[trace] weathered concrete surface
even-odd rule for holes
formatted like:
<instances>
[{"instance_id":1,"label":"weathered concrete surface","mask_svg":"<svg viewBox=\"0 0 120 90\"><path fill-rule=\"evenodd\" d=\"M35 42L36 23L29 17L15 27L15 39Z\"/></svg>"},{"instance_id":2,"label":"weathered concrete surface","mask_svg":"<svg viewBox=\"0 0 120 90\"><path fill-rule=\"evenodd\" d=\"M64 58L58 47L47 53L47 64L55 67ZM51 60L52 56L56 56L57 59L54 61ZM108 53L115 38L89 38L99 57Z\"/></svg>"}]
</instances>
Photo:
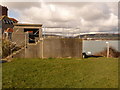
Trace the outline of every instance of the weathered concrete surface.
<instances>
[{"instance_id":1,"label":"weathered concrete surface","mask_svg":"<svg viewBox=\"0 0 120 90\"><path fill-rule=\"evenodd\" d=\"M13 24L15 25L13 29L14 31L12 35L12 40L14 43L15 41L17 45L21 46L25 46L26 42L27 44L29 40L29 36L28 32L25 32L25 29L33 30L34 29L38 29L39 31L39 37L35 37L35 39L37 42L39 38L42 37L42 28L41 30L42 25L36 24Z\"/></svg>"},{"instance_id":2,"label":"weathered concrete surface","mask_svg":"<svg viewBox=\"0 0 120 90\"><path fill-rule=\"evenodd\" d=\"M47 58L52 57L52 58L67 57L82 57L82 40L81 39L69 38L45 38L43 42L43 57Z\"/></svg>"},{"instance_id":3,"label":"weathered concrete surface","mask_svg":"<svg viewBox=\"0 0 120 90\"><path fill-rule=\"evenodd\" d=\"M24 46L25 44L25 33L23 28L15 28L14 26L14 31L12 35L12 41L16 43L16 44L20 46ZM26 36L26 38L27 38L27 37Z\"/></svg>"},{"instance_id":4,"label":"weathered concrete surface","mask_svg":"<svg viewBox=\"0 0 120 90\"><path fill-rule=\"evenodd\" d=\"M25 58L69 58L67 57L72 58L82 58L82 40L77 38L44 38L43 41L40 41L35 44L27 44L27 48L20 52L22 54L18 54L14 57Z\"/></svg>"},{"instance_id":5,"label":"weathered concrete surface","mask_svg":"<svg viewBox=\"0 0 120 90\"><path fill-rule=\"evenodd\" d=\"M41 51L41 42L36 43L38 44L31 44L27 45L27 47L25 51L25 58L41 58L42 57L41 54L42 56Z\"/></svg>"},{"instance_id":6,"label":"weathered concrete surface","mask_svg":"<svg viewBox=\"0 0 120 90\"><path fill-rule=\"evenodd\" d=\"M25 58L25 49L20 50L18 53L17 52L14 56L13 54L13 58Z\"/></svg>"}]
</instances>

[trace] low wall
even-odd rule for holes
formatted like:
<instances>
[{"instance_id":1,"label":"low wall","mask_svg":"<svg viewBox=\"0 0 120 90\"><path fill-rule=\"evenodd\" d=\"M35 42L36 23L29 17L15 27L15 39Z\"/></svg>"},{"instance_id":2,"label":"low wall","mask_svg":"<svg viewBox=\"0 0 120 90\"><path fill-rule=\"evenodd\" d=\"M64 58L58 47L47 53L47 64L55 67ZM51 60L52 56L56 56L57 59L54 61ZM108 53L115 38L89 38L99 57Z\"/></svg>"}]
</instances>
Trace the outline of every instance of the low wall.
<instances>
[{"instance_id":1,"label":"low wall","mask_svg":"<svg viewBox=\"0 0 120 90\"><path fill-rule=\"evenodd\" d=\"M25 58L43 58L41 57L46 58L50 58L48 57L54 58L69 57L82 57L82 41L81 39L69 38L46 38L44 39L42 40L44 41L41 41L36 44L31 44L27 45L27 47L25 53Z\"/></svg>"},{"instance_id":2,"label":"low wall","mask_svg":"<svg viewBox=\"0 0 120 90\"><path fill-rule=\"evenodd\" d=\"M22 54L17 54L17 57L22 57L23 55L23 58L69 58L67 57L74 58L82 58L82 40L77 38L44 38L43 40L38 42L35 44L27 44L27 48L25 49L20 53L24 53Z\"/></svg>"},{"instance_id":3,"label":"low wall","mask_svg":"<svg viewBox=\"0 0 120 90\"><path fill-rule=\"evenodd\" d=\"M82 40L81 39L71 38L45 38L43 41L43 57L46 58L50 57L55 58L57 58L64 57L62 58L67 57L82 57Z\"/></svg>"},{"instance_id":4,"label":"low wall","mask_svg":"<svg viewBox=\"0 0 120 90\"><path fill-rule=\"evenodd\" d=\"M42 57L41 54L42 56L41 49L41 42L36 43L38 44L28 44L26 49L25 52L25 58L41 58Z\"/></svg>"},{"instance_id":5,"label":"low wall","mask_svg":"<svg viewBox=\"0 0 120 90\"><path fill-rule=\"evenodd\" d=\"M20 50L18 53L17 52L14 56L13 54L13 58L25 58L25 49Z\"/></svg>"}]
</instances>

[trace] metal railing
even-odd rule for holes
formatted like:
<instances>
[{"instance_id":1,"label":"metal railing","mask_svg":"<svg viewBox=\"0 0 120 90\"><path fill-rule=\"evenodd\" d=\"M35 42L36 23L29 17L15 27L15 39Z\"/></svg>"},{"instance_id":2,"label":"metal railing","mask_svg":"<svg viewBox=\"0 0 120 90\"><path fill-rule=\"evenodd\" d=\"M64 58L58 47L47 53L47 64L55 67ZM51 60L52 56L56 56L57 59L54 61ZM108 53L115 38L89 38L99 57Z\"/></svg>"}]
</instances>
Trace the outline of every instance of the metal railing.
<instances>
[{"instance_id":1,"label":"metal railing","mask_svg":"<svg viewBox=\"0 0 120 90\"><path fill-rule=\"evenodd\" d=\"M42 30L42 34L43 38L51 37L62 38L72 38L79 37L80 39L80 28L61 28L47 27L49 28L43 27Z\"/></svg>"}]
</instances>

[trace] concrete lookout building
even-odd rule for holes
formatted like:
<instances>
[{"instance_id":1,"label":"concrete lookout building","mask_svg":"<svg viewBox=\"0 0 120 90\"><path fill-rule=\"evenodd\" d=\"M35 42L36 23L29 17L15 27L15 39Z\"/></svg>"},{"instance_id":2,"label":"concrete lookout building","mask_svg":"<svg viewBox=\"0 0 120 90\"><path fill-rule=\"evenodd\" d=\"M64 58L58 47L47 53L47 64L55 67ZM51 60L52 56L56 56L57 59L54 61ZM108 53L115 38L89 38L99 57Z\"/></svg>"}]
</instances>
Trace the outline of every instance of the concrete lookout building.
<instances>
[{"instance_id":1,"label":"concrete lookout building","mask_svg":"<svg viewBox=\"0 0 120 90\"><path fill-rule=\"evenodd\" d=\"M42 24L14 24L14 28L13 29L14 31L12 35L12 41L16 43L16 45L18 45L22 47L22 49L17 53L12 57L15 58L13 57L17 58L68 58L66 57L73 58L81 58L82 56L82 40L78 38L54 38L56 37L52 38L44 37L42 35Z\"/></svg>"}]
</instances>

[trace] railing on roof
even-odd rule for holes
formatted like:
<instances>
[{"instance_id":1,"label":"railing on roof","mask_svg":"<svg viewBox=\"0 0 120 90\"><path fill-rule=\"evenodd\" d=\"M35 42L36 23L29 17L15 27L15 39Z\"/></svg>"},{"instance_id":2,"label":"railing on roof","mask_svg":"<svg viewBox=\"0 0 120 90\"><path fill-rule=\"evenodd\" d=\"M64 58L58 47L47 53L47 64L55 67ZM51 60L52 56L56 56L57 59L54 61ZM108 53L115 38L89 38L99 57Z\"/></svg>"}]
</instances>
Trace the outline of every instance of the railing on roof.
<instances>
[{"instance_id":1,"label":"railing on roof","mask_svg":"<svg viewBox=\"0 0 120 90\"><path fill-rule=\"evenodd\" d=\"M81 36L80 35L80 28L61 28L49 27L45 28L47 27L43 27L42 30L42 34L44 38L52 36L55 37L57 37L62 38L60 37L65 38L73 38Z\"/></svg>"}]
</instances>

